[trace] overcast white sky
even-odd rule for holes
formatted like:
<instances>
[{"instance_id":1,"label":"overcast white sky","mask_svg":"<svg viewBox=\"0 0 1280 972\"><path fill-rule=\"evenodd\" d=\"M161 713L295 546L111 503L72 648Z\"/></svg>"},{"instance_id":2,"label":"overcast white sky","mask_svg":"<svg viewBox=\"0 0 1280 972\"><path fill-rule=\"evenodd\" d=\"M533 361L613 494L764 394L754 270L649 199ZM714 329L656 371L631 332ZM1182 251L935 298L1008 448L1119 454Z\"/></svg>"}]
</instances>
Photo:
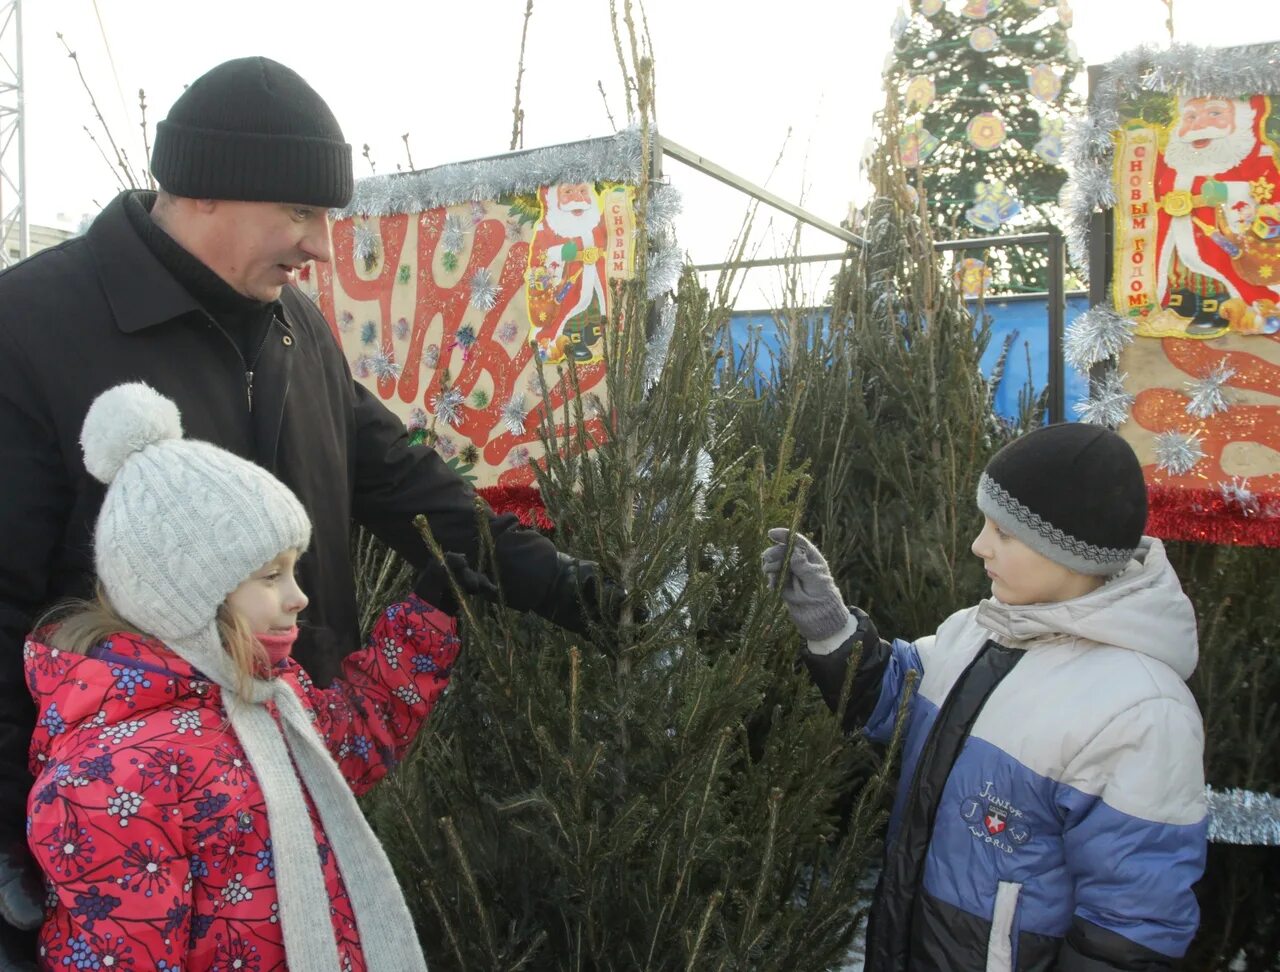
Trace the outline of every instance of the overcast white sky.
<instances>
[{"instance_id":1,"label":"overcast white sky","mask_svg":"<svg viewBox=\"0 0 1280 972\"><path fill-rule=\"evenodd\" d=\"M357 153L368 142L380 173L407 164L401 135L407 131L416 168L507 151L524 0L283 2L260 0L24 0L28 207L32 222L74 224L113 197L119 185L81 128L87 124L102 137L74 69L55 35L60 30L74 50L114 133L135 160L142 156L136 91L146 88L152 126L191 80L223 59L259 53L284 62L306 77L329 102ZM837 223L857 192L857 171L874 112L883 101L879 83L898 0L648 0L647 11L658 71L658 121L663 134L727 168ZM533 0L523 92L526 148L611 133L597 81L602 83L615 119L622 125L623 106L606 0ZM1074 0L1074 39L1087 63L1100 63L1140 43L1166 41L1162 0ZM722 260L744 212L744 198L670 160L665 169L686 197L681 241L696 263ZM1175 0L1177 39L1217 45L1276 39L1280 26L1259 37L1258 15L1272 0ZM774 270L754 270L747 305L767 304L778 283ZM780 252L793 223L778 216L762 238L761 257ZM804 230L803 250L828 253L841 245L817 230ZM357 155L356 177L370 173L366 161ZM785 143L784 163L769 177Z\"/></svg>"}]
</instances>

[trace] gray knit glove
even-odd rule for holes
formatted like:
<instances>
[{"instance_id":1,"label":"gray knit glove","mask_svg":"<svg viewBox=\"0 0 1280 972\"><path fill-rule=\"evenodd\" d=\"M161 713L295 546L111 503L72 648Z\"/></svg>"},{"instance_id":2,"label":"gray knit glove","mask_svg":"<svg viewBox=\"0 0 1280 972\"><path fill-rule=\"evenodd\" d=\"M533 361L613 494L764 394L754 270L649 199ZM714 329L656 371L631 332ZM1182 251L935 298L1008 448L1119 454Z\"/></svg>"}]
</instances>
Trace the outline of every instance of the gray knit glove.
<instances>
[{"instance_id":1,"label":"gray knit glove","mask_svg":"<svg viewBox=\"0 0 1280 972\"><path fill-rule=\"evenodd\" d=\"M771 587L778 587L782 578L780 593L800 634L808 641L818 641L838 634L848 623L850 614L832 577L828 565L817 548L803 534L795 534L787 573L783 579L784 560L790 531L785 528L769 529L768 536L773 543L762 556L762 568Z\"/></svg>"}]
</instances>

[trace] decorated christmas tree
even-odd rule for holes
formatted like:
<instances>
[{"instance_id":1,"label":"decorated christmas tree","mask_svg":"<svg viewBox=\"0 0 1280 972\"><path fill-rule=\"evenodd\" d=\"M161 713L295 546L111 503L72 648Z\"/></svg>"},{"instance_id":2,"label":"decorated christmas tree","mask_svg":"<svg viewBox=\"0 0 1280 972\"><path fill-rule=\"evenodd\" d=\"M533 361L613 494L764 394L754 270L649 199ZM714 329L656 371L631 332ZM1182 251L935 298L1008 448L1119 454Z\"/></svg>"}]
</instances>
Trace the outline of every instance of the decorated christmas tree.
<instances>
[{"instance_id":1,"label":"decorated christmas tree","mask_svg":"<svg viewBox=\"0 0 1280 972\"><path fill-rule=\"evenodd\" d=\"M898 112L904 122L898 149L903 163L914 170L913 181L924 191L938 238L949 239L1046 230L1056 221L1055 208L1066 175L1060 164L1064 124L1080 100L1070 87L1082 65L1067 34L1073 18L1066 0L911 0L911 14L901 12L893 28L894 48L885 72L886 89L898 95ZM1045 290L1043 250L1012 250L993 265L995 283L1003 289Z\"/></svg>"}]
</instances>

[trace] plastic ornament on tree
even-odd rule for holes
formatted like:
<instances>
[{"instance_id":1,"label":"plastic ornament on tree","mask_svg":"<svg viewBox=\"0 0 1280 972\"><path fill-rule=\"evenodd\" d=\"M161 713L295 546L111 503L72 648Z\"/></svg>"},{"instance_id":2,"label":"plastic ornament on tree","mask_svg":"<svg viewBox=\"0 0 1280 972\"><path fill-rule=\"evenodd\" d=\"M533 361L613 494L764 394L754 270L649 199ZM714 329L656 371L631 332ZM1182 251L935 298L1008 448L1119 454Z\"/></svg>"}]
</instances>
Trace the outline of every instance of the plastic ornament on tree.
<instances>
[{"instance_id":1,"label":"plastic ornament on tree","mask_svg":"<svg viewBox=\"0 0 1280 972\"><path fill-rule=\"evenodd\" d=\"M933 17L943 9L943 0L921 0L919 8L922 15L928 18Z\"/></svg>"},{"instance_id":2,"label":"plastic ornament on tree","mask_svg":"<svg viewBox=\"0 0 1280 972\"><path fill-rule=\"evenodd\" d=\"M1000 0L969 0L961 11L961 15L967 18L978 20L984 19L1000 7Z\"/></svg>"},{"instance_id":3,"label":"plastic ornament on tree","mask_svg":"<svg viewBox=\"0 0 1280 972\"><path fill-rule=\"evenodd\" d=\"M922 111L932 104L936 96L936 88L932 79L925 75L917 75L908 82L905 94L905 102L907 113Z\"/></svg>"},{"instance_id":4,"label":"plastic ornament on tree","mask_svg":"<svg viewBox=\"0 0 1280 972\"><path fill-rule=\"evenodd\" d=\"M1064 131L1064 124L1062 120L1042 118L1040 122L1040 137L1033 149L1034 154L1046 163L1053 165L1059 165L1064 149L1063 139Z\"/></svg>"},{"instance_id":5,"label":"plastic ornament on tree","mask_svg":"<svg viewBox=\"0 0 1280 972\"><path fill-rule=\"evenodd\" d=\"M917 121L903 128L898 138L899 153L902 164L909 168L918 167L940 146L940 140L926 129L921 122Z\"/></svg>"},{"instance_id":6,"label":"plastic ornament on tree","mask_svg":"<svg viewBox=\"0 0 1280 972\"><path fill-rule=\"evenodd\" d=\"M989 112L985 112L973 117L967 127L966 134L969 144L980 151L988 152L997 148L1004 142L1007 132L1003 121L996 114Z\"/></svg>"},{"instance_id":7,"label":"plastic ornament on tree","mask_svg":"<svg viewBox=\"0 0 1280 972\"><path fill-rule=\"evenodd\" d=\"M1028 82L1028 87L1033 97L1044 103L1051 103L1055 101L1061 92L1061 80L1053 69L1047 64L1037 64L1027 72Z\"/></svg>"},{"instance_id":8,"label":"plastic ornament on tree","mask_svg":"<svg viewBox=\"0 0 1280 972\"><path fill-rule=\"evenodd\" d=\"M992 180L978 185L975 190L975 204L966 212L965 217L968 222L984 232L993 232L1021 211L1021 205L1002 181Z\"/></svg>"},{"instance_id":9,"label":"plastic ornament on tree","mask_svg":"<svg viewBox=\"0 0 1280 972\"><path fill-rule=\"evenodd\" d=\"M1058 0L1057 7L1059 21L1064 28L1070 29L1073 25L1073 12L1068 0Z\"/></svg>"},{"instance_id":10,"label":"plastic ornament on tree","mask_svg":"<svg viewBox=\"0 0 1280 972\"><path fill-rule=\"evenodd\" d=\"M999 36L991 27L983 25L974 29L969 36L969 46L978 53L986 53L995 49L999 42Z\"/></svg>"},{"instance_id":11,"label":"plastic ornament on tree","mask_svg":"<svg viewBox=\"0 0 1280 972\"><path fill-rule=\"evenodd\" d=\"M991 271L982 260L975 258L965 258L959 262L954 275L963 295L967 297L980 297L990 284L991 280Z\"/></svg>"}]
</instances>

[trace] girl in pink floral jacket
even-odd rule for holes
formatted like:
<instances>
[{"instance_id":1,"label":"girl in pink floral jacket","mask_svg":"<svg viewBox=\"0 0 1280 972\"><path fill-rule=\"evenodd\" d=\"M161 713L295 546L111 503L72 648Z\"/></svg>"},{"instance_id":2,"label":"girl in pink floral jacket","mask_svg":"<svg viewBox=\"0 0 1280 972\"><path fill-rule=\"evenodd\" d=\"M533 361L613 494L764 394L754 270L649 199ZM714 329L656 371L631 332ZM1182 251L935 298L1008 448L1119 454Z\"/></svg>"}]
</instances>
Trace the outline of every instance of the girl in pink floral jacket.
<instances>
[{"instance_id":1,"label":"girl in pink floral jacket","mask_svg":"<svg viewBox=\"0 0 1280 972\"><path fill-rule=\"evenodd\" d=\"M110 485L95 535L100 598L32 635L24 649L28 683L40 713L30 756L37 781L29 799L28 843L48 880L48 912L41 934L41 963L49 969L226 970L426 970L407 909L386 858L354 802L401 759L445 687L459 647L453 621L416 596L385 609L364 649L349 656L331 687L318 689L288 654L305 601L291 570L310 538L307 516L289 490L262 469L207 444L182 439L176 407L144 385L125 385L102 394L86 417L83 440L88 470Z\"/></svg>"}]
</instances>

